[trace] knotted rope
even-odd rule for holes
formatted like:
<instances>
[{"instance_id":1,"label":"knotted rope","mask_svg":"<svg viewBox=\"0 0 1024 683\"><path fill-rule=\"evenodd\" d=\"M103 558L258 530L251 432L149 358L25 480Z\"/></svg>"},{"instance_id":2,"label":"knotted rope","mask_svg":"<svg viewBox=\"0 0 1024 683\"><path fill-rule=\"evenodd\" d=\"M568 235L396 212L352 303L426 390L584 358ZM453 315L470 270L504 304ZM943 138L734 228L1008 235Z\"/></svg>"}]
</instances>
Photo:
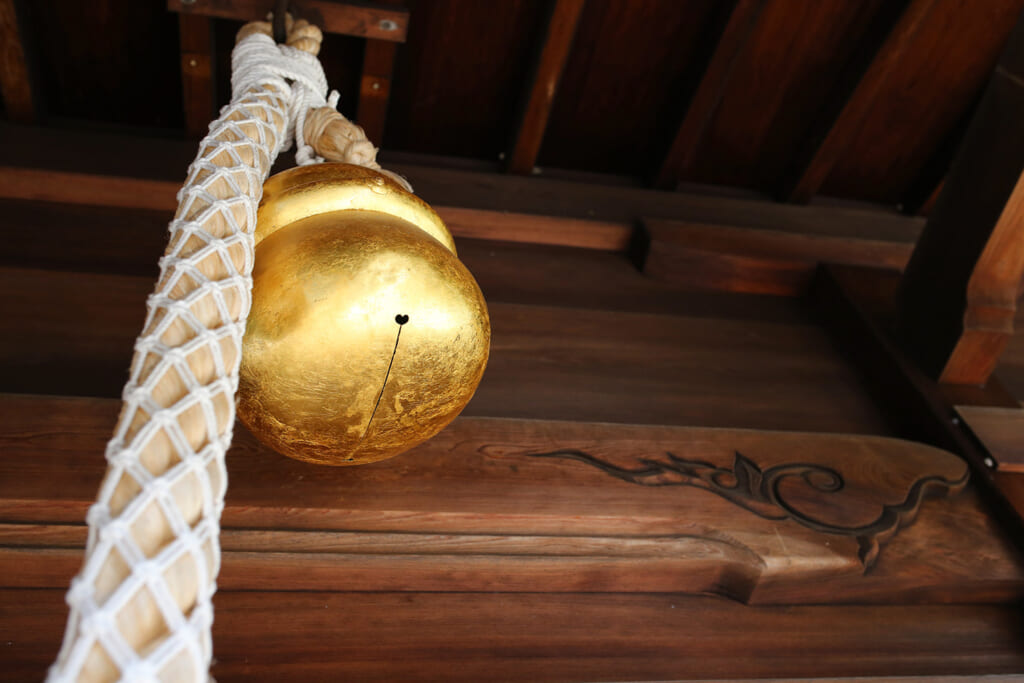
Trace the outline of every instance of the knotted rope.
<instances>
[{"instance_id":1,"label":"knotted rope","mask_svg":"<svg viewBox=\"0 0 1024 683\"><path fill-rule=\"evenodd\" d=\"M376 167L375 149L368 153L362 131L335 112L317 56L322 36L316 26L289 21L287 46L274 44L269 23L249 24L241 30L232 59L233 98L210 127L182 187L155 291L148 299L145 327L137 340L119 419L106 452L108 466L95 503L88 512L89 535L83 566L67 594L70 612L62 648L48 681L207 681L211 657L212 598L220 565L219 524L227 481L225 454L230 445L235 416L234 400L246 318L250 309L256 213L263 184L278 153L295 139L298 163L316 163L326 151L329 158ZM315 121L314 137L307 134L308 121ZM327 140L337 138L351 155Z\"/></svg>"}]
</instances>

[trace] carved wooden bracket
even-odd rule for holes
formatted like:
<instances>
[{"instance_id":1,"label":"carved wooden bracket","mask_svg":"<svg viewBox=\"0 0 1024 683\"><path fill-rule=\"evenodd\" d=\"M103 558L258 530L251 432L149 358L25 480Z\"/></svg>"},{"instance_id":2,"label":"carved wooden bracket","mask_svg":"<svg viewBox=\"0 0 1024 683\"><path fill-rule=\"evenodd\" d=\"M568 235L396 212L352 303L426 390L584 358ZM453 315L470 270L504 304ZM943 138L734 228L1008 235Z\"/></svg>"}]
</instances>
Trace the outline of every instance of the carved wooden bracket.
<instances>
[{"instance_id":1,"label":"carved wooden bracket","mask_svg":"<svg viewBox=\"0 0 1024 683\"><path fill-rule=\"evenodd\" d=\"M911 442L864 436L473 418L460 418L441 434L399 458L355 468L314 467L272 454L241 428L228 458L231 486L222 520L223 569L217 583L224 590L371 590L714 594L752 603L783 604L930 599L969 601L1024 594L1024 566L995 529L974 492L925 502L927 494L951 494L965 487L967 468L960 459L944 451ZM25 587L61 586L77 568L84 529L78 526L104 468L102 459L80 457L101 448L118 405L116 400L0 397L0 546L0 575Z\"/></svg>"}]
</instances>

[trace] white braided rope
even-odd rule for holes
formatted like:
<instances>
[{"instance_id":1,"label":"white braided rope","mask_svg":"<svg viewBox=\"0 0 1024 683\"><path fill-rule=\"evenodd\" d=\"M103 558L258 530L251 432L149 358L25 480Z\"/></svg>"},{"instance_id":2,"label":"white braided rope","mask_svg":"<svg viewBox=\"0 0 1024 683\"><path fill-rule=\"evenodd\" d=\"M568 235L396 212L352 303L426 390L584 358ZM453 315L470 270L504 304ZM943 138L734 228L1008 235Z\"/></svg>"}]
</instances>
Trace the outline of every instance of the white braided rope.
<instances>
[{"instance_id":1,"label":"white braided rope","mask_svg":"<svg viewBox=\"0 0 1024 683\"><path fill-rule=\"evenodd\" d=\"M241 41L233 54L233 100L212 124L183 186L155 292L148 298L146 325L137 341L120 417L106 452L108 467L95 503L88 512L89 536L84 564L67 595L70 612L62 648L48 681L117 680L134 681L207 680L211 658L212 597L220 564L219 525L226 488L225 453L230 444L235 414L234 402L245 322L250 306L256 211L265 179L276 156L296 133L296 120L304 119L306 108L325 104L326 83L318 60L311 54L276 44L267 35L254 34ZM306 149L306 162L316 160ZM299 124L299 144L305 147Z\"/></svg>"}]
</instances>

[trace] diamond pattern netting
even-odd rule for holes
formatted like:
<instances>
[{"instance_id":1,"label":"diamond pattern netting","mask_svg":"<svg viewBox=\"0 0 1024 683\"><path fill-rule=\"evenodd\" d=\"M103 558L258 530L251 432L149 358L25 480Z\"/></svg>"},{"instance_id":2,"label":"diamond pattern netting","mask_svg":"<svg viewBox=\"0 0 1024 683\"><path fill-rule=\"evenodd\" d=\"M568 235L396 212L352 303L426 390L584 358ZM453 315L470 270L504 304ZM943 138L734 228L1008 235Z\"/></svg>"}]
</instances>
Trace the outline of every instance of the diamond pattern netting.
<instances>
[{"instance_id":1,"label":"diamond pattern netting","mask_svg":"<svg viewBox=\"0 0 1024 683\"><path fill-rule=\"evenodd\" d=\"M89 534L84 564L67 595L70 613L62 649L49 674L49 681L206 681L211 660L212 598L220 563L219 524L227 482L224 456L230 444L235 415L234 402L245 322L250 306L256 212L265 179L276 156L294 134L296 111L324 102L324 92L309 93L309 75L317 76L319 32L295 23L288 38L301 34L301 50L273 45L262 26L241 35L233 60L234 98L210 128L178 197L180 205L170 226L170 242L160 262L160 278L147 303L146 323L136 345L119 419L106 453L108 467L96 501L88 513Z\"/></svg>"}]
</instances>

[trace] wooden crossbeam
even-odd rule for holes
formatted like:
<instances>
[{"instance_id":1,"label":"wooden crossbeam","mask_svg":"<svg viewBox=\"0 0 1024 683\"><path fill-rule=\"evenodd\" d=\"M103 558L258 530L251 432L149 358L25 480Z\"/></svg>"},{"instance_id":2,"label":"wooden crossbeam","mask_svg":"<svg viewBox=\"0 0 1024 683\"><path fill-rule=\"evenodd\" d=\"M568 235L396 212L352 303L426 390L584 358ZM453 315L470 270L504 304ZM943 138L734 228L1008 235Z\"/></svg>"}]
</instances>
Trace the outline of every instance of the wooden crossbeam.
<instances>
[{"instance_id":1,"label":"wooden crossbeam","mask_svg":"<svg viewBox=\"0 0 1024 683\"><path fill-rule=\"evenodd\" d=\"M27 66L24 45L20 34L14 0L0 0L0 94L2 94L4 107L8 120L23 123L32 123L36 117L30 78Z\"/></svg>"},{"instance_id":2,"label":"wooden crossbeam","mask_svg":"<svg viewBox=\"0 0 1024 683\"><path fill-rule=\"evenodd\" d=\"M212 36L212 22L210 18L199 14L179 14L179 25L184 116L187 136L194 138L204 136L215 113L214 97L215 89L214 79Z\"/></svg>"},{"instance_id":3,"label":"wooden crossbeam","mask_svg":"<svg viewBox=\"0 0 1024 683\"><path fill-rule=\"evenodd\" d=\"M324 0L303 0L295 3L296 14L319 26L326 33L340 34L387 41L405 42L409 17L409 12L405 9L371 3L335 2ZM168 0L167 5L169 11L245 21L265 20L270 3L264 0Z\"/></svg>"},{"instance_id":4,"label":"wooden crossbeam","mask_svg":"<svg viewBox=\"0 0 1024 683\"><path fill-rule=\"evenodd\" d=\"M665 159L662 164L655 181L657 187L665 189L675 189L693 163L708 127L719 105L737 58L748 40L763 6L765 0L738 0L732 12Z\"/></svg>"},{"instance_id":5,"label":"wooden crossbeam","mask_svg":"<svg viewBox=\"0 0 1024 683\"><path fill-rule=\"evenodd\" d=\"M1024 118L1024 20L1018 23L988 85L906 271L900 291L898 329L905 348L927 373L945 383L981 385L987 381L1013 332L1016 302L1024 270L1024 128L1020 123Z\"/></svg>"},{"instance_id":6,"label":"wooden crossbeam","mask_svg":"<svg viewBox=\"0 0 1024 683\"><path fill-rule=\"evenodd\" d=\"M940 0L912 0L900 17L839 109L838 114L823 128L821 133L811 135L810 153L798 161L793 177L784 182L780 194L790 202L807 203L825 182L830 172L851 145L888 77L899 67L901 59L908 50L923 22Z\"/></svg>"},{"instance_id":7,"label":"wooden crossbeam","mask_svg":"<svg viewBox=\"0 0 1024 683\"><path fill-rule=\"evenodd\" d=\"M554 0L548 22L546 35L538 55L536 66L530 81L515 139L508 157L507 170L512 173L530 174L535 166L552 107L584 5L585 0Z\"/></svg>"}]
</instances>

